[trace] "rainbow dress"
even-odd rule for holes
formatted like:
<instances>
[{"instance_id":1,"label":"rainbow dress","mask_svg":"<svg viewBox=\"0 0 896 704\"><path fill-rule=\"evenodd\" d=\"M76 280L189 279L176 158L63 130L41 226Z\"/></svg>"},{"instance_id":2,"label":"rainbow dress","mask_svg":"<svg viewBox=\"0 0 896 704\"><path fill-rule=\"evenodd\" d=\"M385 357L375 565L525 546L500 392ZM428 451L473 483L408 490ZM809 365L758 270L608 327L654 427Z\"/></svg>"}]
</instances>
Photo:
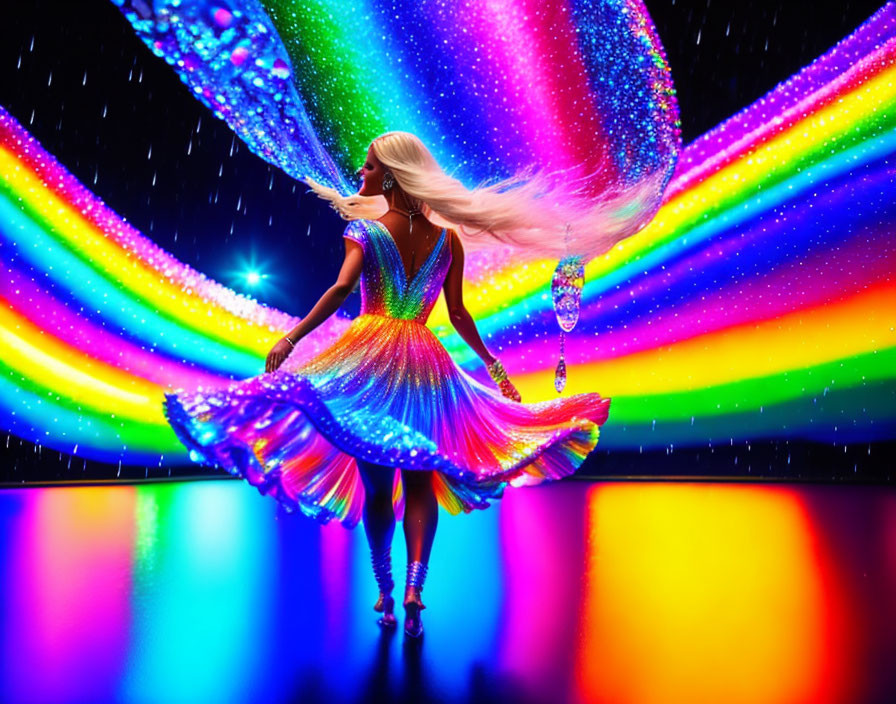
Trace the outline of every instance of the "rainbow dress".
<instances>
[{"instance_id":1,"label":"rainbow dress","mask_svg":"<svg viewBox=\"0 0 896 704\"><path fill-rule=\"evenodd\" d=\"M433 486L439 504L451 514L487 508L491 499L499 499L507 486L533 485L571 475L597 443L600 427L607 419L611 400L596 393L586 393L535 403L521 403L505 398L496 387L483 385L460 369L432 331L425 325L451 264L450 230L445 229L422 266L408 279L400 253L389 231L376 220L356 220L347 225L343 236L359 242L365 255L361 276L361 313L334 343L297 367L266 373L211 391L166 393L163 403L165 416L194 461L219 466L253 484L262 494L274 496L289 513L297 510L323 523L335 519L350 529L361 520L365 492L355 458L378 465L393 473L393 508L401 520L404 506L399 470L433 470Z\"/></svg>"}]
</instances>

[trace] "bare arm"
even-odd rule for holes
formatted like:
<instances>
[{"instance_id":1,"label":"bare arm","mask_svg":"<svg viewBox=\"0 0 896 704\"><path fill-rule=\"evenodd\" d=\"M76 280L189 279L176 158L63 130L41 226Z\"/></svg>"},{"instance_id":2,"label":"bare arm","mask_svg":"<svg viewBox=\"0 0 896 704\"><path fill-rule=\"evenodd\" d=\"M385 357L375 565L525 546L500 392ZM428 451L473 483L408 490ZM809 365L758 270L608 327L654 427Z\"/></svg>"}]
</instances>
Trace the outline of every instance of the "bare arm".
<instances>
[{"instance_id":1,"label":"bare arm","mask_svg":"<svg viewBox=\"0 0 896 704\"><path fill-rule=\"evenodd\" d=\"M487 349L482 341L473 319L464 305L462 295L464 254L459 237L451 233L451 243L452 261L443 286L449 315L453 326L469 346L473 349L486 365L492 364L496 359Z\"/></svg>"},{"instance_id":2,"label":"bare arm","mask_svg":"<svg viewBox=\"0 0 896 704\"><path fill-rule=\"evenodd\" d=\"M327 289L309 313L283 338L276 343L269 353L266 360L266 372L275 371L289 355L296 343L331 316L343 303L354 287L361 274L363 263L363 249L358 242L345 237L346 255L336 282Z\"/></svg>"}]
</instances>

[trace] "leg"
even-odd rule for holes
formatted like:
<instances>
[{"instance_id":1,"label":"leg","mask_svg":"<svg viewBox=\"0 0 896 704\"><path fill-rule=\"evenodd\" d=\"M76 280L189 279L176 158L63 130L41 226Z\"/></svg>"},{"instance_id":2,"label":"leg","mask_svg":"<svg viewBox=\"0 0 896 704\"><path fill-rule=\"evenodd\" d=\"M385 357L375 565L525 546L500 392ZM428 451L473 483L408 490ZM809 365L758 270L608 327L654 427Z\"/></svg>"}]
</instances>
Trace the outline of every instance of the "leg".
<instances>
[{"instance_id":1,"label":"leg","mask_svg":"<svg viewBox=\"0 0 896 704\"><path fill-rule=\"evenodd\" d=\"M365 490L365 501L362 514L365 531L371 551L371 558L375 576L380 590L380 594L374 609L385 614L379 621L380 625L393 626L397 624L394 615L394 599L390 596L394 584L391 573L391 546L394 533L395 521L391 498L394 469L356 459L359 471Z\"/></svg>"},{"instance_id":2,"label":"leg","mask_svg":"<svg viewBox=\"0 0 896 704\"><path fill-rule=\"evenodd\" d=\"M432 487L432 471L402 470L402 478L405 500L404 532L406 537L408 562L418 561L426 565L428 563L438 522L438 503Z\"/></svg>"},{"instance_id":3,"label":"leg","mask_svg":"<svg viewBox=\"0 0 896 704\"><path fill-rule=\"evenodd\" d=\"M407 470L402 472L402 477L405 499L404 531L407 543L408 575L404 603L406 614L405 630L410 635L416 637L422 634L423 629L419 613L424 607L420 597L438 521L438 503L432 487L432 472Z\"/></svg>"}]
</instances>

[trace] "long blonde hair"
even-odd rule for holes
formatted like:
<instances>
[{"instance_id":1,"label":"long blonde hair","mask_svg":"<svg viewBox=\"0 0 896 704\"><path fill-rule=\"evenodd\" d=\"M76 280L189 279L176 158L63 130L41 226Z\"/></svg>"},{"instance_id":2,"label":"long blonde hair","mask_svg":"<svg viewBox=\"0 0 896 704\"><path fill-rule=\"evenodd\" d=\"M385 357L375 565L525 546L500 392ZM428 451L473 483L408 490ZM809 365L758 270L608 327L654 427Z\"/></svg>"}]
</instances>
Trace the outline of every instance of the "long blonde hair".
<instances>
[{"instance_id":1,"label":"long blonde hair","mask_svg":"<svg viewBox=\"0 0 896 704\"><path fill-rule=\"evenodd\" d=\"M421 140L411 132L391 131L377 137L371 144L374 153L412 200L417 202L426 218L435 224L455 229L466 247L476 250L502 243L521 249L518 254L527 259L554 258L575 254L589 258L606 252L618 241L640 229L645 223L637 222L639 196L648 202L652 193L650 184L641 184L640 195L631 192L605 193L599 198L586 196L572 179L564 180L562 174L531 173L531 167L492 185L480 185L471 190L444 171ZM385 196L344 195L307 177L305 181L318 196L329 201L344 220L379 219L388 209ZM597 165L598 174L605 166L605 162Z\"/></svg>"}]
</instances>

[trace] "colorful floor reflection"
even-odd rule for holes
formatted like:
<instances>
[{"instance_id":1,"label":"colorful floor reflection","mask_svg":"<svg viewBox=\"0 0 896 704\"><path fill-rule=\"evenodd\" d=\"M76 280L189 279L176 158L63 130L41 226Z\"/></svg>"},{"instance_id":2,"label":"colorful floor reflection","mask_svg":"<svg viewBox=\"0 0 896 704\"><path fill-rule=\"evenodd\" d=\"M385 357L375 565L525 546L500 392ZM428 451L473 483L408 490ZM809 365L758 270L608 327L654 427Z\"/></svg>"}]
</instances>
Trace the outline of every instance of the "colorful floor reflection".
<instances>
[{"instance_id":1,"label":"colorful floor reflection","mask_svg":"<svg viewBox=\"0 0 896 704\"><path fill-rule=\"evenodd\" d=\"M896 633L896 487L714 483L588 483L580 480L511 492L490 511L441 519L424 596L426 633L420 643L379 632L372 607L376 594L363 532L276 517L274 503L234 480L0 491L0 568L3 586L1 702L481 701L498 702L878 702L896 699L896 675L891 665ZM398 565L405 564L400 526L394 543Z\"/></svg>"}]
</instances>

